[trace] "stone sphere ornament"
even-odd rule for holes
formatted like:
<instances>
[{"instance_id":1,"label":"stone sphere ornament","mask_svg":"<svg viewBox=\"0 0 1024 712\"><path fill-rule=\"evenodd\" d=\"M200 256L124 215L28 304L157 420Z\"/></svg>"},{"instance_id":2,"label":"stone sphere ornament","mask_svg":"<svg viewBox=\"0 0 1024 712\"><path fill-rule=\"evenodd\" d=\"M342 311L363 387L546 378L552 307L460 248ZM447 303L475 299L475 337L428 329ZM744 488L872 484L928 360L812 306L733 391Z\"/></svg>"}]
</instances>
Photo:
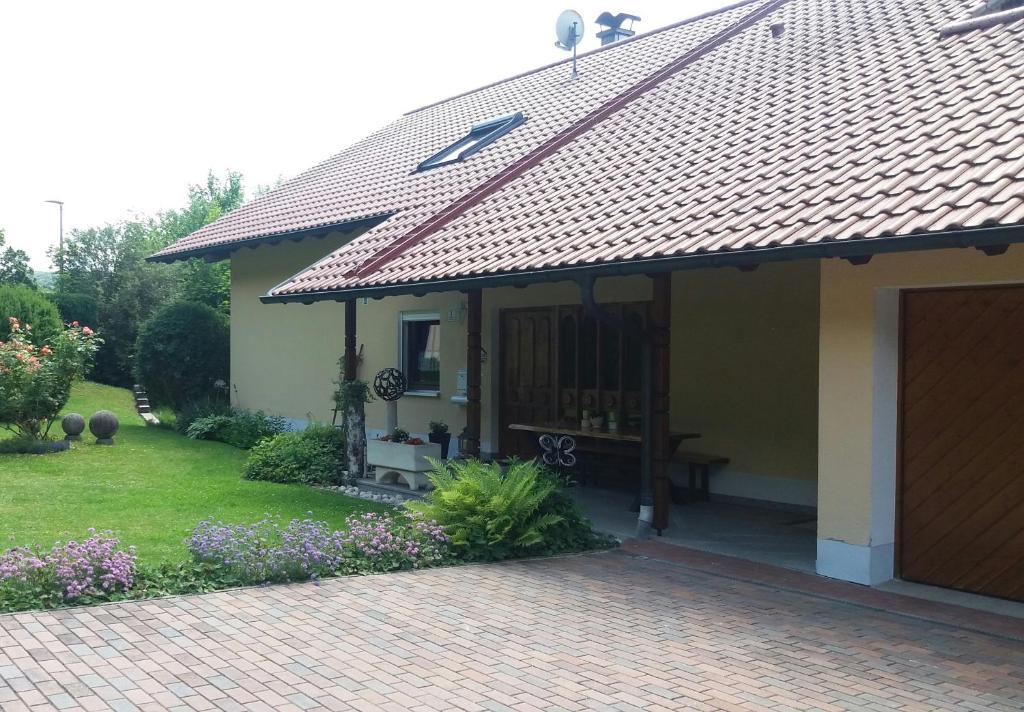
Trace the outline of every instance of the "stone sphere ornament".
<instances>
[{"instance_id":1,"label":"stone sphere ornament","mask_svg":"<svg viewBox=\"0 0 1024 712\"><path fill-rule=\"evenodd\" d=\"M404 375L399 369L393 368L385 368L375 376L373 384L374 391L378 397L387 402L396 401L407 391L407 381Z\"/></svg>"},{"instance_id":2,"label":"stone sphere ornament","mask_svg":"<svg viewBox=\"0 0 1024 712\"><path fill-rule=\"evenodd\" d=\"M69 413L61 420L61 426L65 434L65 439L69 441L80 441L81 437L86 425L86 421L82 415L77 413Z\"/></svg>"},{"instance_id":3,"label":"stone sphere ornament","mask_svg":"<svg viewBox=\"0 0 1024 712\"><path fill-rule=\"evenodd\" d=\"M102 445L113 445L113 437L119 427L119 422L115 414L106 410L102 410L93 414L89 421L89 426L90 432L97 438L96 443Z\"/></svg>"}]
</instances>

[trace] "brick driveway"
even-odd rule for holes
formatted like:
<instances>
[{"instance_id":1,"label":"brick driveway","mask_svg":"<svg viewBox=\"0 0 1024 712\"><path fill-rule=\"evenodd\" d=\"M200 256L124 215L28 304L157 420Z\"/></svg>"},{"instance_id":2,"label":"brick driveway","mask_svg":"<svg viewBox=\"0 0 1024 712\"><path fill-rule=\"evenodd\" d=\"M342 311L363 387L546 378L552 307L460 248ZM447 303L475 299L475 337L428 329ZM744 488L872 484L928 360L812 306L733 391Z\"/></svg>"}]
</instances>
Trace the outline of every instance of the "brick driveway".
<instances>
[{"instance_id":1,"label":"brick driveway","mask_svg":"<svg viewBox=\"0 0 1024 712\"><path fill-rule=\"evenodd\" d=\"M1024 710L1024 643L921 621L634 557L621 551L560 559L457 568L218 593L202 596L0 617L0 710L26 709L359 710L672 710L687 709Z\"/></svg>"}]
</instances>

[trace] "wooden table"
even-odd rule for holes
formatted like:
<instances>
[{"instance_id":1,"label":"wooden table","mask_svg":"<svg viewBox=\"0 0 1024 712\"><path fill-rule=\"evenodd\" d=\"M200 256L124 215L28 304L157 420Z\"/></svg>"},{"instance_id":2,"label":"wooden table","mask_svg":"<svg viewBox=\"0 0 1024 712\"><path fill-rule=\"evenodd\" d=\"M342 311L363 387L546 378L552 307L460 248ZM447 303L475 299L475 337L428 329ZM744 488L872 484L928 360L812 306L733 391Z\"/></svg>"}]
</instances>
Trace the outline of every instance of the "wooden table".
<instances>
[{"instance_id":1,"label":"wooden table","mask_svg":"<svg viewBox=\"0 0 1024 712\"><path fill-rule=\"evenodd\" d=\"M521 424L515 423L508 426L510 430L526 431L541 434L567 435L576 438L589 438L639 444L642 440L640 430L633 428L620 429L616 431L610 431L606 429L594 429L584 430L555 423L541 424ZM683 440L701 438L701 433L669 432L670 448L673 453Z\"/></svg>"}]
</instances>

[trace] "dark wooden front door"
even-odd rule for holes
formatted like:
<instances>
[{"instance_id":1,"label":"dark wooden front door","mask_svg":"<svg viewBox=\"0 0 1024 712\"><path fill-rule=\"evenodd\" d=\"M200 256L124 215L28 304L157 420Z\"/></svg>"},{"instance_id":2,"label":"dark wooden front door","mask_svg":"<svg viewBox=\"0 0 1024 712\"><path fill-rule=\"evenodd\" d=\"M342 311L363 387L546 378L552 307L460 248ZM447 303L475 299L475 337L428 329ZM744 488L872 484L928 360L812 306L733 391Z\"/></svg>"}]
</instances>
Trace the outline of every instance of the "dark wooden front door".
<instances>
[{"instance_id":1,"label":"dark wooden front door","mask_svg":"<svg viewBox=\"0 0 1024 712\"><path fill-rule=\"evenodd\" d=\"M551 420L555 401L555 393L551 361L553 336L552 313L550 308L503 310L501 317L500 345L501 349L500 430L500 452L505 456L534 457L536 452L527 434L508 430L510 423L541 423Z\"/></svg>"},{"instance_id":2,"label":"dark wooden front door","mask_svg":"<svg viewBox=\"0 0 1024 712\"><path fill-rule=\"evenodd\" d=\"M919 290L904 294L902 323L900 492L898 540L900 576L908 580L1024 601L1024 288Z\"/></svg>"},{"instance_id":3,"label":"dark wooden front door","mask_svg":"<svg viewBox=\"0 0 1024 712\"><path fill-rule=\"evenodd\" d=\"M607 419L613 416L624 427L638 428L640 424L641 396L640 390L642 345L637 334L644 326L647 310L646 303L616 303L603 306L615 321L631 326L625 334L621 328L598 323L578 305L568 305L506 310L501 313L499 338L501 379L499 397L500 453L505 456L533 457L537 453L531 436L521 431L508 431L510 423L544 424L561 423L577 429L584 417Z\"/></svg>"}]
</instances>

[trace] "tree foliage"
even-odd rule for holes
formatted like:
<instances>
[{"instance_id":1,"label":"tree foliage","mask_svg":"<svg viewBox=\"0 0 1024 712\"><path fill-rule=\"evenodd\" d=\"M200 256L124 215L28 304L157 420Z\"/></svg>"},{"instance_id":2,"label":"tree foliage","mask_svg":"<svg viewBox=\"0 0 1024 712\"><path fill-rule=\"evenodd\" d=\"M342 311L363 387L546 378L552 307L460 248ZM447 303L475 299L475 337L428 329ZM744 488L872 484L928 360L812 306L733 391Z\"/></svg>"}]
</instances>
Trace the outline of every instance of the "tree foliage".
<instances>
[{"instance_id":1,"label":"tree foliage","mask_svg":"<svg viewBox=\"0 0 1024 712\"><path fill-rule=\"evenodd\" d=\"M56 335L62 328L61 318L55 305L40 292L21 283L11 285L0 285L0 342L7 340L11 333L11 317L30 329L25 336L39 347Z\"/></svg>"},{"instance_id":2,"label":"tree foliage","mask_svg":"<svg viewBox=\"0 0 1024 712\"><path fill-rule=\"evenodd\" d=\"M179 301L159 309L143 324L138 337L135 373L138 380L146 389L151 400L178 410L190 402L208 398L217 393L217 381L227 382L229 366L229 329L226 317L207 305Z\"/></svg>"},{"instance_id":3,"label":"tree foliage","mask_svg":"<svg viewBox=\"0 0 1024 712\"><path fill-rule=\"evenodd\" d=\"M146 257L238 207L244 200L242 179L238 173L228 173L222 180L211 173L204 183L189 187L188 203L180 209L165 211L153 217L141 217L99 227L71 231L63 249L64 274L58 278L55 291L62 295L75 295L73 300L58 299L62 309L70 314L94 304L98 327L103 331L105 341L97 358L92 377L101 382L116 385L129 385L132 381L135 351L140 325L152 316L160 306L181 300L203 304L227 316L230 308L230 272L228 263L210 264L197 260L168 264L147 263ZM51 250L51 258L59 265L62 256L59 250Z\"/></svg>"},{"instance_id":4,"label":"tree foliage","mask_svg":"<svg viewBox=\"0 0 1024 712\"><path fill-rule=\"evenodd\" d=\"M9 247L5 247L6 239L4 231L0 228L0 285L19 284L34 288L36 285L33 271L29 265L29 257L24 251Z\"/></svg>"}]
</instances>

